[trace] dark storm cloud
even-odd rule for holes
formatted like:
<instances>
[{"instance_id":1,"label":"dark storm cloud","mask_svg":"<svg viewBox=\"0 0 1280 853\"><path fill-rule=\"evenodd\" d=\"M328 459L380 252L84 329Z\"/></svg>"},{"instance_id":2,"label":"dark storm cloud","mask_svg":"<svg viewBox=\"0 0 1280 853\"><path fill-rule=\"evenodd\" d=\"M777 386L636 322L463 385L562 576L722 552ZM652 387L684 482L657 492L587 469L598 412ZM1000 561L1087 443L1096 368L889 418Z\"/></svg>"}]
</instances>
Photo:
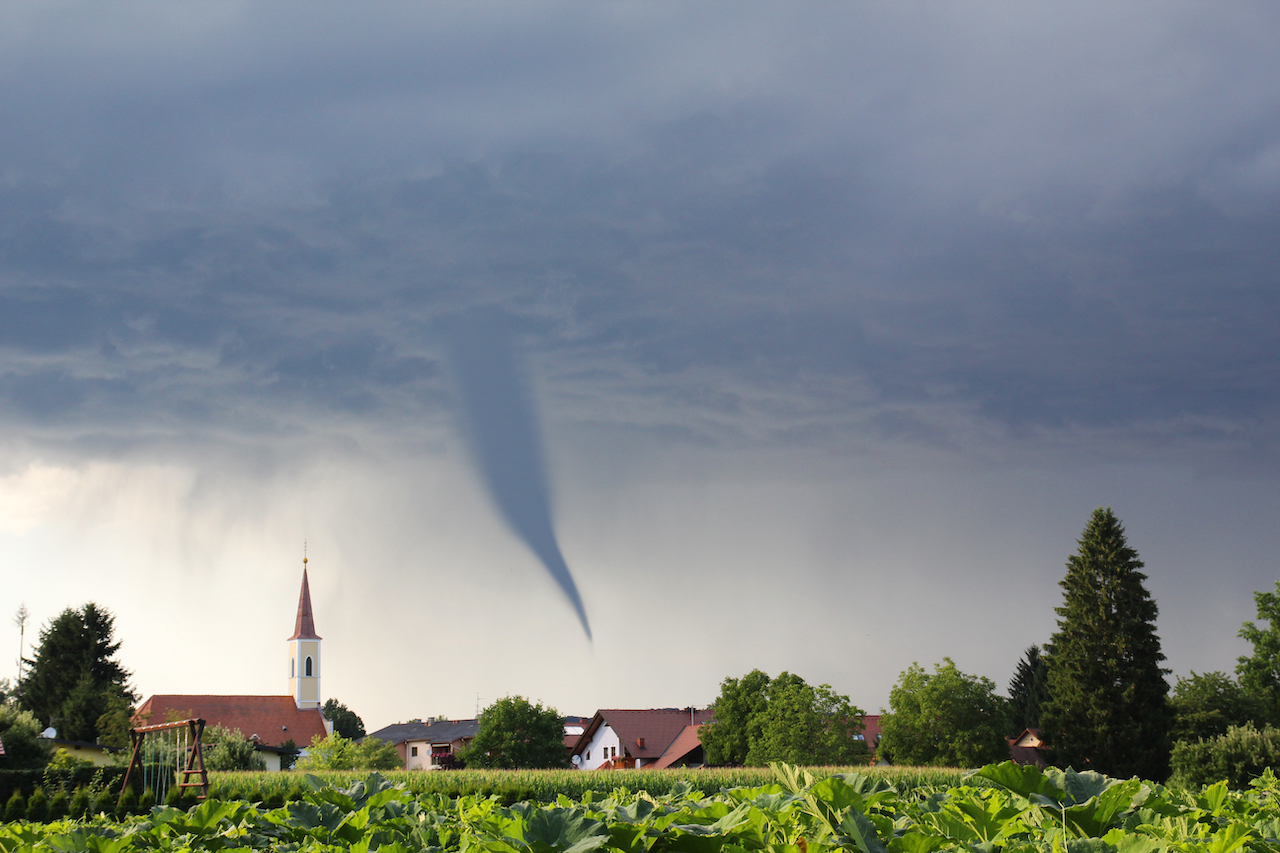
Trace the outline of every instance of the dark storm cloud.
<instances>
[{"instance_id":1,"label":"dark storm cloud","mask_svg":"<svg viewBox=\"0 0 1280 853\"><path fill-rule=\"evenodd\" d=\"M219 428L278 428L307 408L402 424L441 406L441 318L488 304L521 318L575 419L691 440L842 444L855 434L940 446L961 445L974 430L1011 439L1044 430L1088 444L1097 430L1132 428L1128 443L1210 447L1223 440L1265 456L1277 437L1277 219L1280 212L1280 81L1268 46L1280 23L1262 6L1211 14L1191 4L1124 10L805 9L782 20L761 5L728 15L636 7L518 6L496 11L391 12L350 21L336 6L305 17L259 9L198 10L100 33L35 5L20 15L25 40L8 34L0 108L19 119L0 142L0 332L7 417L110 423L216 409Z\"/></svg>"}]
</instances>

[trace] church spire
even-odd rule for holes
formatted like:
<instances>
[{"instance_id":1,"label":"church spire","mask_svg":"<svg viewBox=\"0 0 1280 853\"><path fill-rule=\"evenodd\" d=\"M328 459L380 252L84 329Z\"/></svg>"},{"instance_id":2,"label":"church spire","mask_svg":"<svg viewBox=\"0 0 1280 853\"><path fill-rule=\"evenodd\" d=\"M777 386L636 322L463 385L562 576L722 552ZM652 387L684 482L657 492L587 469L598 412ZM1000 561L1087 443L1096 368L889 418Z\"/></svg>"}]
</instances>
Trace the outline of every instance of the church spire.
<instances>
[{"instance_id":1,"label":"church spire","mask_svg":"<svg viewBox=\"0 0 1280 853\"><path fill-rule=\"evenodd\" d=\"M303 558L304 570L298 606L294 633L288 640L309 639L321 639L316 633L310 595L306 564L307 558Z\"/></svg>"},{"instance_id":2,"label":"church spire","mask_svg":"<svg viewBox=\"0 0 1280 853\"><path fill-rule=\"evenodd\" d=\"M302 710L321 707L320 694L320 656L321 638L316 634L307 573L307 558L303 556L304 569L293 636L288 639L290 653L289 676L289 691L298 708Z\"/></svg>"}]
</instances>

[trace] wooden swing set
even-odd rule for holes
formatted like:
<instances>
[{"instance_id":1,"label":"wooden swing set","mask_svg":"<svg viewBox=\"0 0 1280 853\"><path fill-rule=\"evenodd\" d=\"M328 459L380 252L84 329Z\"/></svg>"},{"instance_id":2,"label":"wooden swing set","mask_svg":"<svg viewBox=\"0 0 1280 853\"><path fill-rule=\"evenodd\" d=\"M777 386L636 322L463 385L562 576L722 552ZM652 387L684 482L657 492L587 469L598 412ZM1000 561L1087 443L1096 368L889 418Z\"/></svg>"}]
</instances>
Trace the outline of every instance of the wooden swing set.
<instances>
[{"instance_id":1,"label":"wooden swing set","mask_svg":"<svg viewBox=\"0 0 1280 853\"><path fill-rule=\"evenodd\" d=\"M134 773L139 773L144 790L153 790L157 803L163 803L168 791L176 779L179 790L200 788L199 799L207 798L209 787L208 776L204 761L201 741L206 722L202 719L190 719L153 725L131 728L132 755L121 787L121 799L135 778ZM192 781L192 777L198 777L198 781Z\"/></svg>"}]
</instances>

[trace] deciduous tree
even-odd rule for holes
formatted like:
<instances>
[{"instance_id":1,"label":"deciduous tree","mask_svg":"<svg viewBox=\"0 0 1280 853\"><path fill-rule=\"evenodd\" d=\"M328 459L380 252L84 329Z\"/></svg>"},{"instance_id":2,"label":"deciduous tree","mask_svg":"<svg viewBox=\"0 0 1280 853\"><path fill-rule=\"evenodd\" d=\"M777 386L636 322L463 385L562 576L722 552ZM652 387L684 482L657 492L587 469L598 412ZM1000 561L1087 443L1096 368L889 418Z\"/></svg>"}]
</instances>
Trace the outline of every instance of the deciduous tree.
<instances>
[{"instance_id":1,"label":"deciduous tree","mask_svg":"<svg viewBox=\"0 0 1280 853\"><path fill-rule=\"evenodd\" d=\"M334 731L349 739L358 740L364 737L366 732L362 719L345 705L334 698L331 698L324 703L322 710L323 716L332 722Z\"/></svg>"},{"instance_id":2,"label":"deciduous tree","mask_svg":"<svg viewBox=\"0 0 1280 853\"><path fill-rule=\"evenodd\" d=\"M42 728L40 721L29 711L23 710L11 703L0 703L0 740L4 745L4 758L0 764L0 768L11 769L37 769L45 766L50 759L51 749L47 742L39 738Z\"/></svg>"},{"instance_id":3,"label":"deciduous tree","mask_svg":"<svg viewBox=\"0 0 1280 853\"><path fill-rule=\"evenodd\" d=\"M828 685L811 686L798 677L793 681L775 681L771 687L768 705L759 715L759 735L753 740L745 764L759 766L775 761L807 766L865 764L871 755L862 737L864 712L851 704L848 696L838 694Z\"/></svg>"},{"instance_id":4,"label":"deciduous tree","mask_svg":"<svg viewBox=\"0 0 1280 853\"><path fill-rule=\"evenodd\" d=\"M890 709L880 717L881 734L876 754L895 764L972 767L1008 759L1009 751L1005 733L1009 727L1007 701L996 694L995 683L988 678L962 673L949 657L936 666L931 674L915 663L903 672L890 694Z\"/></svg>"},{"instance_id":5,"label":"deciduous tree","mask_svg":"<svg viewBox=\"0 0 1280 853\"><path fill-rule=\"evenodd\" d=\"M760 716L768 704L767 690L771 681L770 677L758 668L739 679L728 677L722 681L720 694L714 705L714 721L701 727L699 734L708 764L746 764L751 742L760 737Z\"/></svg>"},{"instance_id":6,"label":"deciduous tree","mask_svg":"<svg viewBox=\"0 0 1280 853\"><path fill-rule=\"evenodd\" d=\"M520 696L509 696L498 700L480 713L478 735L458 756L469 767L514 769L561 768L570 765L564 743L564 720L556 709L532 703Z\"/></svg>"},{"instance_id":7,"label":"deciduous tree","mask_svg":"<svg viewBox=\"0 0 1280 853\"><path fill-rule=\"evenodd\" d=\"M1042 729L1057 764L1119 777L1138 776L1159 781L1167 777L1169 752L1168 684L1160 664L1164 659L1155 627L1158 608L1145 587L1142 561L1127 542L1123 526L1109 508L1095 509L1079 541L1078 552L1067 560L1067 572L1060 584L1064 591L1063 604L1057 608L1058 629L1047 646L1049 698L1042 710Z\"/></svg>"},{"instance_id":8,"label":"deciduous tree","mask_svg":"<svg viewBox=\"0 0 1280 853\"><path fill-rule=\"evenodd\" d=\"M1175 742L1215 738L1226 734L1228 728L1252 724L1261 728L1267 719L1266 704L1263 698L1245 689L1223 672L1193 673L1187 678L1179 677L1172 690L1169 700L1172 716L1170 739Z\"/></svg>"},{"instance_id":9,"label":"deciduous tree","mask_svg":"<svg viewBox=\"0 0 1280 853\"><path fill-rule=\"evenodd\" d=\"M229 771L258 771L265 770L265 760L256 750L253 743L246 739L240 729L229 729L218 725L205 730L202 739L202 746L205 764L208 770Z\"/></svg>"},{"instance_id":10,"label":"deciduous tree","mask_svg":"<svg viewBox=\"0 0 1280 853\"><path fill-rule=\"evenodd\" d=\"M1253 645L1253 655L1239 657L1236 670L1240 686L1246 691L1263 699L1268 721L1280 723L1280 580L1277 580L1275 592L1254 592L1258 620L1266 620L1266 625L1260 625L1252 621L1245 622L1237 635Z\"/></svg>"},{"instance_id":11,"label":"deciduous tree","mask_svg":"<svg viewBox=\"0 0 1280 853\"><path fill-rule=\"evenodd\" d=\"M703 726L698 733L709 763L761 766L773 761L812 765L863 763L869 758L869 750L861 738L864 712L850 704L849 697L836 693L829 685L811 686L800 676L785 672L773 679L758 669L740 679L726 678L721 684L721 694L714 706L715 720Z\"/></svg>"}]
</instances>

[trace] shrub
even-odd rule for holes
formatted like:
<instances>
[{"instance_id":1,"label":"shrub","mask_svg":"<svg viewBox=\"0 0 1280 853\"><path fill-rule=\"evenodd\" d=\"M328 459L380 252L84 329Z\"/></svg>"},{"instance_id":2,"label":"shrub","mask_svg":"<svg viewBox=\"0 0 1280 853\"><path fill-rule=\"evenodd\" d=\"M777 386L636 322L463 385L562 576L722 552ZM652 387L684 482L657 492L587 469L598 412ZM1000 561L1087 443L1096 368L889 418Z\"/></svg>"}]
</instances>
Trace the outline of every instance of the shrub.
<instances>
[{"instance_id":1,"label":"shrub","mask_svg":"<svg viewBox=\"0 0 1280 853\"><path fill-rule=\"evenodd\" d=\"M68 809L68 813L71 817L76 818L82 817L89 811L92 800L91 796L87 787L82 785L77 788L73 797L71 798Z\"/></svg>"},{"instance_id":2,"label":"shrub","mask_svg":"<svg viewBox=\"0 0 1280 853\"><path fill-rule=\"evenodd\" d=\"M1170 785L1187 788L1210 784L1223 780L1233 789L1242 790L1268 767L1280 767L1280 730L1268 725L1259 731L1252 723L1243 726L1229 727L1224 735L1194 742L1182 741L1175 744L1171 757L1172 775Z\"/></svg>"},{"instance_id":3,"label":"shrub","mask_svg":"<svg viewBox=\"0 0 1280 853\"><path fill-rule=\"evenodd\" d=\"M133 813L137 810L139 803L139 797L131 785L130 787L124 790L119 800L115 805L114 810L116 817L121 819Z\"/></svg>"},{"instance_id":4,"label":"shrub","mask_svg":"<svg viewBox=\"0 0 1280 853\"><path fill-rule=\"evenodd\" d=\"M69 810L70 798L65 790L58 790L51 799L49 803L49 815L51 820L58 820L67 817Z\"/></svg>"},{"instance_id":5,"label":"shrub","mask_svg":"<svg viewBox=\"0 0 1280 853\"><path fill-rule=\"evenodd\" d=\"M50 811L49 799L42 787L37 787L27 802L26 818L32 822L45 822L49 819Z\"/></svg>"},{"instance_id":6,"label":"shrub","mask_svg":"<svg viewBox=\"0 0 1280 853\"><path fill-rule=\"evenodd\" d=\"M101 814L112 815L116 807L116 796L111 793L109 789L103 789L93 798L90 810L92 814L97 815Z\"/></svg>"},{"instance_id":7,"label":"shrub","mask_svg":"<svg viewBox=\"0 0 1280 853\"><path fill-rule=\"evenodd\" d=\"M25 818L26 814L26 802L21 789L15 788L12 794L6 804L4 812L4 820L7 822L13 822Z\"/></svg>"}]
</instances>

